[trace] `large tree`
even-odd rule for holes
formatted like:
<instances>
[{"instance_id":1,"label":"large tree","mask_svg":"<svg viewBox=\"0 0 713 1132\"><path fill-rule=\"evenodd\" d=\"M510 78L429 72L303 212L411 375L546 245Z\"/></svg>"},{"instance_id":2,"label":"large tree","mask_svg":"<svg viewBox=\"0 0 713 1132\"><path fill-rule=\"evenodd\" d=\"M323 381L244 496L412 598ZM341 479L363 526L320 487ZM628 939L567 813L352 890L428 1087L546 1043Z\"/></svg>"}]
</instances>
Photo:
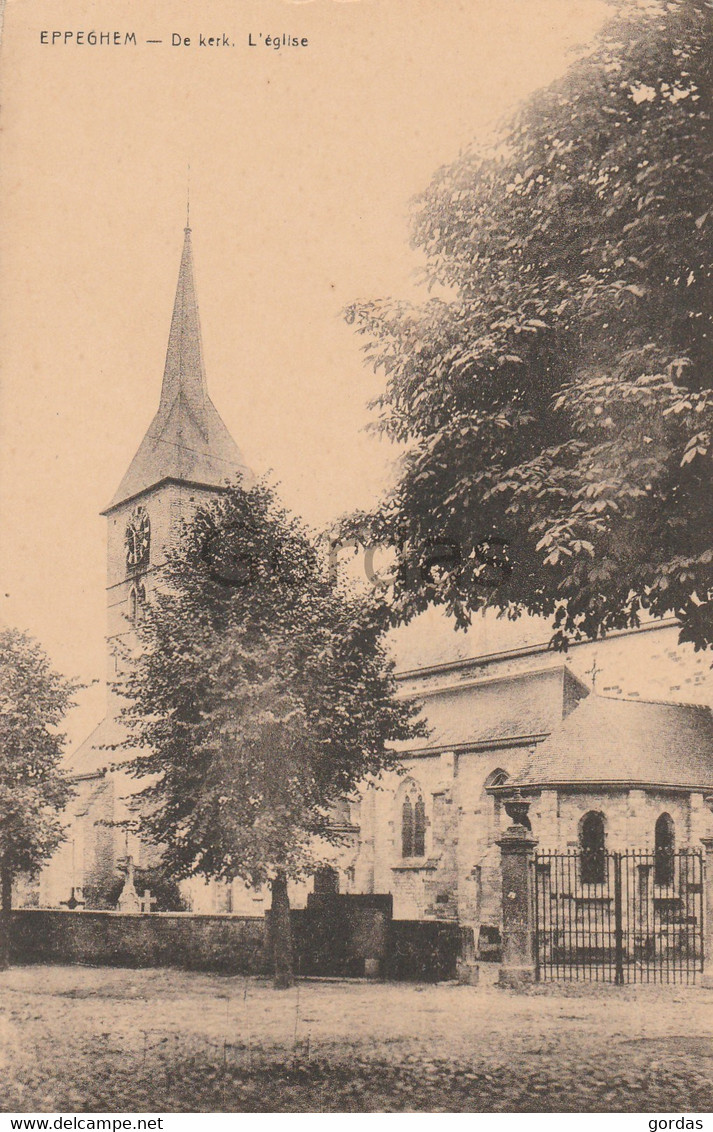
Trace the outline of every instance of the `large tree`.
<instances>
[{"instance_id":1,"label":"large tree","mask_svg":"<svg viewBox=\"0 0 713 1132\"><path fill-rule=\"evenodd\" d=\"M166 567L162 591L153 597L138 628L141 646L128 660L120 687L127 700L124 716L136 754L127 764L129 772L143 781L134 800L143 831L162 847L163 866L176 877L237 878L272 887L271 925L277 985L290 985L292 975L287 880L311 873L324 859L325 845L339 840L330 820L330 807L347 797L365 777L399 765L394 743L415 734L415 706L394 698L395 683L382 644L384 610L331 577L312 535L280 506L267 484L248 488L237 485L196 515Z\"/></svg>"},{"instance_id":2,"label":"large tree","mask_svg":"<svg viewBox=\"0 0 713 1132\"><path fill-rule=\"evenodd\" d=\"M11 910L13 880L22 873L34 874L52 854L64 837L61 813L73 792L61 768L65 738L59 727L79 687L54 671L48 658L38 643L16 629L0 629L0 878L1 900L0 929L0 967L6 967L9 960L9 914Z\"/></svg>"},{"instance_id":3,"label":"large tree","mask_svg":"<svg viewBox=\"0 0 713 1132\"><path fill-rule=\"evenodd\" d=\"M711 289L713 12L705 0L653 1L647 5L621 2L591 51L571 66L565 77L530 97L486 145L474 146L438 173L416 203L412 242L425 252L432 293L420 306L391 300L356 303L347 314L367 340L368 360L387 375L376 426L406 447L398 483L376 515L357 516L354 526L402 548L394 595L394 618L406 620L429 602L442 603L464 625L475 610L490 605L515 616L520 609L555 619L555 644L637 624L642 615L676 615L683 638L702 648L713 643L713 446L713 293Z\"/></svg>"}]
</instances>

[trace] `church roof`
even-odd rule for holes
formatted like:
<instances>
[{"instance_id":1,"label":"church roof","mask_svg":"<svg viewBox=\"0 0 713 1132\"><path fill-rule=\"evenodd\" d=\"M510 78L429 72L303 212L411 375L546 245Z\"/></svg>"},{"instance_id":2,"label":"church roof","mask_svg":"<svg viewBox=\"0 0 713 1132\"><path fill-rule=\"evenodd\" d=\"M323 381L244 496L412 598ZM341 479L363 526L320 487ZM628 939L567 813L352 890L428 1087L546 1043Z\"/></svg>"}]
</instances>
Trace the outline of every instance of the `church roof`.
<instances>
[{"instance_id":1,"label":"church roof","mask_svg":"<svg viewBox=\"0 0 713 1132\"><path fill-rule=\"evenodd\" d=\"M118 489L104 513L161 482L172 480L210 487L221 487L240 473L248 479L253 479L241 454L208 395L202 349L199 315L195 289L190 229L186 228L168 344L159 408Z\"/></svg>"},{"instance_id":2,"label":"church roof","mask_svg":"<svg viewBox=\"0 0 713 1132\"><path fill-rule=\"evenodd\" d=\"M526 768L507 783L508 788L515 786L528 787L606 785L658 786L713 789L713 715L707 706L609 698L592 694L578 705L534 752Z\"/></svg>"},{"instance_id":3,"label":"church roof","mask_svg":"<svg viewBox=\"0 0 713 1132\"><path fill-rule=\"evenodd\" d=\"M493 678L453 682L439 682L421 689L415 682L404 693L422 701L423 715L429 728L429 736L415 745L410 741L398 747L403 750L462 749L518 745L527 746L545 738L582 697L589 694L589 689L562 664L544 669L509 674Z\"/></svg>"},{"instance_id":4,"label":"church roof","mask_svg":"<svg viewBox=\"0 0 713 1132\"><path fill-rule=\"evenodd\" d=\"M113 749L126 740L127 736L126 730L113 715L108 715L94 728L83 742L66 758L65 769L70 776L87 776L103 774L111 764L120 762L128 757L124 749Z\"/></svg>"}]
</instances>

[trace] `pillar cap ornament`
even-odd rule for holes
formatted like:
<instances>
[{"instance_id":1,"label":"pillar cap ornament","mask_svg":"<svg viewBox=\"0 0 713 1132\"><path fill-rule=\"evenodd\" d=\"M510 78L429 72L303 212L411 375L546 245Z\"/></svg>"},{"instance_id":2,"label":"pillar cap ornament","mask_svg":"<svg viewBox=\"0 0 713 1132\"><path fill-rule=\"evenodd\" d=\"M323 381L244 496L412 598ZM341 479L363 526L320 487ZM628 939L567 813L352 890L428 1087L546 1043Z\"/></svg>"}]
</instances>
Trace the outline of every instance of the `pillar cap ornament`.
<instances>
[{"instance_id":1,"label":"pillar cap ornament","mask_svg":"<svg viewBox=\"0 0 713 1132\"><path fill-rule=\"evenodd\" d=\"M532 828L529 813L531 801L523 796L519 788L515 788L511 794L503 800L504 810L513 823L506 832L510 836L516 834L532 834Z\"/></svg>"}]
</instances>

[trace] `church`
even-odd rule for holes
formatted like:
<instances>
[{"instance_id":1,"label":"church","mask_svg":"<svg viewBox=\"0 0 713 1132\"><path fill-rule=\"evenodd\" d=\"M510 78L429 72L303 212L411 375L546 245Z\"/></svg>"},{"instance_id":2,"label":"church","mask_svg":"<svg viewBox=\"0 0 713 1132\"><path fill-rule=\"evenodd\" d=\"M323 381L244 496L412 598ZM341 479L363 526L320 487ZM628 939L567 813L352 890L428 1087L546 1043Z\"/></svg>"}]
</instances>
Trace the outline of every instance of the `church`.
<instances>
[{"instance_id":1,"label":"church","mask_svg":"<svg viewBox=\"0 0 713 1132\"><path fill-rule=\"evenodd\" d=\"M343 841L311 884L294 886L292 904L300 906L313 886L349 893L391 893L396 919L451 919L474 927L483 955L499 930L501 893L499 837L509 822L504 807L513 793L529 802L532 831L541 848L555 850L596 846L613 850L699 847L701 837L713 835L713 818L705 801L713 792L713 679L710 657L679 644L675 621L656 622L597 641L573 645L567 654L550 651L548 624L532 617L513 621L480 616L466 633L456 631L437 610L429 610L390 639L400 694L420 701L429 737L402 750L403 771L366 784L337 817ZM128 817L125 799L136 786L111 765L124 736L119 720L120 705L110 687L116 674L116 642L127 637L158 582L167 550L176 542L183 522L239 472L250 483L253 477L208 394L193 270L190 228L185 231L158 410L104 515L107 533L107 708L105 718L68 759L77 794L70 808L68 838L34 884L18 900L44 907L107 907L107 894L119 884L127 863L150 868L158 856L120 823ZM193 881L182 884L183 905L188 911L260 915L270 904L270 892L235 883Z\"/></svg>"}]
</instances>

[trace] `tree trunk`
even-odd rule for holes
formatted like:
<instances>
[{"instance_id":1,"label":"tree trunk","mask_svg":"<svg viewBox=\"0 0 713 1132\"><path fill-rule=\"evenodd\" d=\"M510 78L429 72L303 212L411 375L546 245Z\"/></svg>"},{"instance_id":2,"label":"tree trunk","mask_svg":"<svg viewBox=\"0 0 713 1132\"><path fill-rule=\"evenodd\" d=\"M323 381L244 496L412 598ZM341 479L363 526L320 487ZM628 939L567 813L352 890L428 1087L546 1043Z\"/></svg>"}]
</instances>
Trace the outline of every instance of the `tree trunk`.
<instances>
[{"instance_id":1,"label":"tree trunk","mask_svg":"<svg viewBox=\"0 0 713 1132\"><path fill-rule=\"evenodd\" d=\"M289 988L294 983L293 967L292 938L290 916L290 908L286 875L280 871L271 883L272 895L270 921L271 945L274 968L274 986L280 989Z\"/></svg>"},{"instance_id":2,"label":"tree trunk","mask_svg":"<svg viewBox=\"0 0 713 1132\"><path fill-rule=\"evenodd\" d=\"M10 955L10 914L12 903L12 875L9 868L5 864L0 864L0 970L9 967Z\"/></svg>"}]
</instances>

